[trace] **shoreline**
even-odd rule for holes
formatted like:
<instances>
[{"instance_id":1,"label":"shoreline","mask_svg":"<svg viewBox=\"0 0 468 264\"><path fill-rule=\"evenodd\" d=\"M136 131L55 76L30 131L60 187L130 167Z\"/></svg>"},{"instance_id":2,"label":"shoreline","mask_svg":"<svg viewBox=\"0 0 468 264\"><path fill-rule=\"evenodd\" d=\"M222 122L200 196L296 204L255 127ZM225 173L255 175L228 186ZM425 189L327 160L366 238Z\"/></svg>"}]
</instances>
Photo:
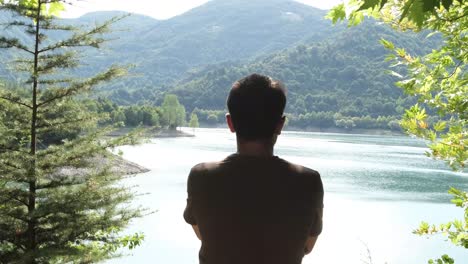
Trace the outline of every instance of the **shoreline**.
<instances>
[{"instance_id":1,"label":"shoreline","mask_svg":"<svg viewBox=\"0 0 468 264\"><path fill-rule=\"evenodd\" d=\"M341 128L331 128L309 127L305 129L296 127L289 126L283 129L284 132L303 132L326 133L334 133L354 135L361 134L361 135L380 136L378 135L387 136L403 136L408 135L401 131L397 131L382 129L371 129L355 128L350 130ZM146 128L146 130L143 134L144 137L151 138L168 138L191 137L195 137L195 134L186 131L187 127L183 127L184 131L180 130L174 130L154 128ZM110 133L106 136L112 137L116 137L123 136L137 128L121 128ZM204 129L228 129L225 125L221 125L207 126L201 126L197 128Z\"/></svg>"},{"instance_id":2,"label":"shoreline","mask_svg":"<svg viewBox=\"0 0 468 264\"><path fill-rule=\"evenodd\" d=\"M142 128L146 131L142 132L144 137L153 138L167 138L188 137L195 137L195 135L190 133L179 130L160 129L158 128ZM117 130L110 132L112 133L107 134L108 137L119 137L124 136L129 133L138 128L122 128Z\"/></svg>"},{"instance_id":3,"label":"shoreline","mask_svg":"<svg viewBox=\"0 0 468 264\"><path fill-rule=\"evenodd\" d=\"M102 170L108 167L111 173L123 176L128 176L145 173L150 171L150 170L136 163L129 161L125 159L120 156L113 153L109 153L112 157L107 157L101 156L90 158L89 161L94 165L91 167L85 167L81 168L71 167L64 167L58 170L55 175L62 177L83 177L88 174L94 171L98 170Z\"/></svg>"},{"instance_id":4,"label":"shoreline","mask_svg":"<svg viewBox=\"0 0 468 264\"><path fill-rule=\"evenodd\" d=\"M369 129L357 128L350 130L338 128L328 128L310 127L306 129L302 129L294 127L288 127L283 131L296 132L307 132L330 133L335 133L355 135L357 134L372 135L385 135L398 136L402 136L406 135L406 134L402 132L382 129Z\"/></svg>"},{"instance_id":5,"label":"shoreline","mask_svg":"<svg viewBox=\"0 0 468 264\"><path fill-rule=\"evenodd\" d=\"M328 133L334 133L354 135L358 134L369 135L399 136L405 136L408 135L401 131L395 131L383 129L370 129L356 128L349 130L341 128L329 128L311 127L307 127L306 129L290 126L286 126L288 127L283 128L283 132L305 132ZM228 129L226 125L223 125L219 125L209 126L201 126L198 128L207 129L211 128L220 129Z\"/></svg>"}]
</instances>

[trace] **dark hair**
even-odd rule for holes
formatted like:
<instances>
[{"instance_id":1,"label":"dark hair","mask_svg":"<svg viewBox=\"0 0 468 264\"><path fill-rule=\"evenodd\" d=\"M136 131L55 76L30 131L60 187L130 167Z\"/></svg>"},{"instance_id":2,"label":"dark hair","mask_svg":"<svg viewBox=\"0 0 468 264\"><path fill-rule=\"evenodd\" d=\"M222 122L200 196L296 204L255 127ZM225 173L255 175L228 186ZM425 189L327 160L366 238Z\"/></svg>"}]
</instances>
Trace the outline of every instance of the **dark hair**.
<instances>
[{"instance_id":1,"label":"dark hair","mask_svg":"<svg viewBox=\"0 0 468 264\"><path fill-rule=\"evenodd\" d=\"M234 83L229 94L227 101L227 106L232 119L233 125L239 138L246 140L254 140L267 139L273 136L276 126L283 116L286 103L286 94L284 86L279 82L267 76L256 74L252 74Z\"/></svg>"}]
</instances>

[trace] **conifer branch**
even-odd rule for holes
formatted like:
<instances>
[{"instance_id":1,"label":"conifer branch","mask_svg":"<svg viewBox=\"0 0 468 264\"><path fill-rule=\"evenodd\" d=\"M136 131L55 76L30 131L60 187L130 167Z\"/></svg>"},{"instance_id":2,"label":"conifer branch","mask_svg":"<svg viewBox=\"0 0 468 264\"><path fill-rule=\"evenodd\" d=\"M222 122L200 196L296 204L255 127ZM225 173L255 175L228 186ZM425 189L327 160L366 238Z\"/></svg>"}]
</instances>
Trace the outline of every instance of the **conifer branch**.
<instances>
[{"instance_id":1,"label":"conifer branch","mask_svg":"<svg viewBox=\"0 0 468 264\"><path fill-rule=\"evenodd\" d=\"M66 48L77 47L90 47L99 48L101 44L109 40L102 38L96 38L93 36L100 34L108 33L110 29L110 25L122 19L127 16L122 16L120 17L113 18L101 24L96 26L90 30L82 33L78 33L67 39L48 46L39 50L39 54L40 54L58 49L68 47Z\"/></svg>"},{"instance_id":2,"label":"conifer branch","mask_svg":"<svg viewBox=\"0 0 468 264\"><path fill-rule=\"evenodd\" d=\"M25 22L26 21L14 21L12 22L4 23L0 23L0 25L5 26L5 28L9 28L13 26L18 26L22 27L33 28L34 26L33 24Z\"/></svg>"},{"instance_id":3,"label":"conifer branch","mask_svg":"<svg viewBox=\"0 0 468 264\"><path fill-rule=\"evenodd\" d=\"M73 58L76 56L74 52L65 52L67 53L60 54L56 54L42 58L40 59L44 61L45 61L42 65L38 66L38 70L37 68L38 73L42 73L44 74L51 73L54 69L59 68L63 69L65 68L69 69L78 67L79 66L79 62Z\"/></svg>"},{"instance_id":4,"label":"conifer branch","mask_svg":"<svg viewBox=\"0 0 468 264\"><path fill-rule=\"evenodd\" d=\"M20 149L4 146L0 145L0 153L4 151L8 151L20 153L26 153L28 152L23 151Z\"/></svg>"},{"instance_id":5,"label":"conifer branch","mask_svg":"<svg viewBox=\"0 0 468 264\"><path fill-rule=\"evenodd\" d=\"M49 80L40 80L39 79L38 84L44 84L49 85L61 83L68 83L73 82L73 79L54 79L56 80L51 79Z\"/></svg>"},{"instance_id":6,"label":"conifer branch","mask_svg":"<svg viewBox=\"0 0 468 264\"><path fill-rule=\"evenodd\" d=\"M37 125L36 127L37 129L52 128L59 126L70 124L75 124L79 122L82 122L92 120L89 118L81 118L79 119L68 120L66 121L53 123Z\"/></svg>"},{"instance_id":7,"label":"conifer branch","mask_svg":"<svg viewBox=\"0 0 468 264\"><path fill-rule=\"evenodd\" d=\"M37 190L51 189L65 187L76 186L84 183L85 182L75 181L65 182L61 180L56 180L58 181L52 181L48 183L44 184L38 184L37 186ZM41 218L46 216L40 216L38 217L39 219Z\"/></svg>"},{"instance_id":8,"label":"conifer branch","mask_svg":"<svg viewBox=\"0 0 468 264\"><path fill-rule=\"evenodd\" d=\"M33 13L37 10L35 8L26 6L27 5L19 5L15 4L3 3L4 4L0 5L0 11L9 11L21 16L25 16L29 18L32 18L31 13Z\"/></svg>"},{"instance_id":9,"label":"conifer branch","mask_svg":"<svg viewBox=\"0 0 468 264\"><path fill-rule=\"evenodd\" d=\"M0 100L4 100L14 104L19 105L26 107L30 109L32 109L32 106L29 105L23 102L22 102L21 98L17 97L12 97L11 98L12 94L4 94L0 93Z\"/></svg>"},{"instance_id":10,"label":"conifer branch","mask_svg":"<svg viewBox=\"0 0 468 264\"><path fill-rule=\"evenodd\" d=\"M9 234L10 233L3 232L2 234L2 230L7 230L9 226L0 224L0 242L5 242L10 244L14 246L18 249L24 250L26 249L23 245L19 244L18 243L17 245L18 241L10 239L7 238ZM6 264L6 262L2 262L2 259L0 259L0 263L2 264Z\"/></svg>"},{"instance_id":11,"label":"conifer branch","mask_svg":"<svg viewBox=\"0 0 468 264\"><path fill-rule=\"evenodd\" d=\"M12 191L10 192L6 192L2 194L0 194L0 198L2 196L6 197L0 201L0 204L4 204L12 200L13 200L22 204L23 205L28 206L28 203L25 201L18 198L21 197L27 198L27 194L21 193L21 192L17 190L16 192Z\"/></svg>"},{"instance_id":12,"label":"conifer branch","mask_svg":"<svg viewBox=\"0 0 468 264\"><path fill-rule=\"evenodd\" d=\"M39 108L51 103L54 101L75 95L79 93L89 91L93 87L97 85L102 82L106 81L112 78L117 77L123 76L127 73L126 69L114 66L109 69L105 72L98 75L83 82L75 83L71 84L69 88L63 89L58 89L54 91L56 93L52 97L48 98L43 98L44 101L38 104Z\"/></svg>"},{"instance_id":13,"label":"conifer branch","mask_svg":"<svg viewBox=\"0 0 468 264\"><path fill-rule=\"evenodd\" d=\"M41 27L39 28L46 30L66 31L73 31L78 29L77 27L64 25L60 25L49 23L48 23L41 25Z\"/></svg>"},{"instance_id":14,"label":"conifer branch","mask_svg":"<svg viewBox=\"0 0 468 264\"><path fill-rule=\"evenodd\" d=\"M0 48L16 48L22 50L31 54L34 54L34 52L30 50L24 45L16 38L9 38L1 37L0 35Z\"/></svg>"},{"instance_id":15,"label":"conifer branch","mask_svg":"<svg viewBox=\"0 0 468 264\"><path fill-rule=\"evenodd\" d=\"M30 221L27 218L23 217L20 215L16 214L12 214L12 212L8 212L2 213L0 210L0 215L6 216L12 218L16 220L19 220L25 223L27 223Z\"/></svg>"},{"instance_id":16,"label":"conifer branch","mask_svg":"<svg viewBox=\"0 0 468 264\"><path fill-rule=\"evenodd\" d=\"M22 170L24 169L12 163L5 160L0 160L0 165L3 165L11 168L15 170Z\"/></svg>"}]
</instances>

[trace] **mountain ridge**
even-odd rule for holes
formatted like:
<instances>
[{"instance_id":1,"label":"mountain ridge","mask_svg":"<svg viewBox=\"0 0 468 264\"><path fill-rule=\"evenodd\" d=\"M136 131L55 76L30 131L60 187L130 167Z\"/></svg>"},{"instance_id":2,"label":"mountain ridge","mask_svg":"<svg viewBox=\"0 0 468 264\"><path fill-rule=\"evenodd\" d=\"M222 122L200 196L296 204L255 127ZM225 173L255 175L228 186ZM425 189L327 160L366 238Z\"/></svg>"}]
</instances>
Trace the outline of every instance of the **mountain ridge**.
<instances>
[{"instance_id":1,"label":"mountain ridge","mask_svg":"<svg viewBox=\"0 0 468 264\"><path fill-rule=\"evenodd\" d=\"M88 75L95 71L99 71L113 64L137 64L136 72L151 70L152 74L133 81L142 86L153 86L158 89L177 80L180 75L195 67L231 60L250 60L260 55L265 55L312 39L319 40L329 32L328 22L323 19L324 11L291 0L259 1L224 1L214 0L206 3L178 16L165 20L156 20L147 16L133 15L117 23L114 28L133 28L132 32L120 33L116 32L110 36L119 40L108 44L104 55L92 51L88 53L93 57L93 71L84 72L83 75ZM87 24L95 24L96 21L108 19L113 15L125 14L125 12L94 12L75 19L65 19L66 23Z\"/></svg>"}]
</instances>

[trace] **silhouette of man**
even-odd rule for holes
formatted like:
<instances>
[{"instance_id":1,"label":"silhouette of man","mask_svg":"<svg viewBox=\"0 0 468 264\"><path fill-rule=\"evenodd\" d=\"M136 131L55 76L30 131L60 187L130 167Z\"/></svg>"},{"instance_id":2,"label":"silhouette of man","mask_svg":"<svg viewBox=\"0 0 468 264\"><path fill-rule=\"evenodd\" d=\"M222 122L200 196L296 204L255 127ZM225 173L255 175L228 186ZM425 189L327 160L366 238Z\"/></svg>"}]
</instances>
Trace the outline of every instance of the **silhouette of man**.
<instances>
[{"instance_id":1,"label":"silhouette of man","mask_svg":"<svg viewBox=\"0 0 468 264\"><path fill-rule=\"evenodd\" d=\"M193 167L188 178L188 197L184 217L187 223L193 226L194 231L202 243L199 255L200 264L300 264L305 255L311 252L322 229L323 191L322 181L318 172L308 168L290 163L274 155L274 146L286 120L283 114L286 103L285 88L281 83L263 75L252 74L234 83L227 100L227 104L229 112L226 116L227 123L231 131L236 133L237 141L237 152L218 162L202 163Z\"/></svg>"}]
</instances>

